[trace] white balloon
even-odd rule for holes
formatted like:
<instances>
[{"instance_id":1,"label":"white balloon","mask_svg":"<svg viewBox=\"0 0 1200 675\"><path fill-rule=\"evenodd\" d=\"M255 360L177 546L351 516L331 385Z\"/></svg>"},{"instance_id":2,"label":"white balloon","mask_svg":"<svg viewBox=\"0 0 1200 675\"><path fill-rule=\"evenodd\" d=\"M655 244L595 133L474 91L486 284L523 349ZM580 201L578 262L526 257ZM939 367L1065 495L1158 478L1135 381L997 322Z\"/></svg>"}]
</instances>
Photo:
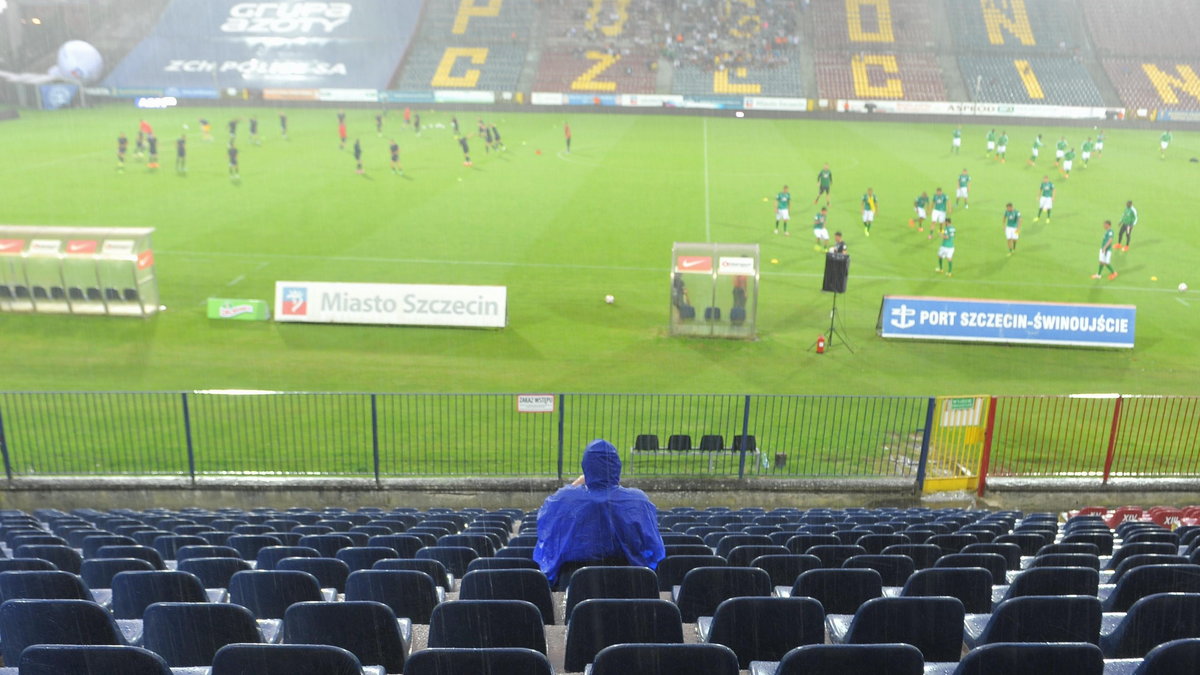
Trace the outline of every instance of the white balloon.
<instances>
[{"instance_id":1,"label":"white balloon","mask_svg":"<svg viewBox=\"0 0 1200 675\"><path fill-rule=\"evenodd\" d=\"M98 79L103 73L103 58L97 49L92 45L86 42L78 40L72 40L65 43L59 48L57 56L57 66L63 75L73 78L85 83L91 83Z\"/></svg>"}]
</instances>

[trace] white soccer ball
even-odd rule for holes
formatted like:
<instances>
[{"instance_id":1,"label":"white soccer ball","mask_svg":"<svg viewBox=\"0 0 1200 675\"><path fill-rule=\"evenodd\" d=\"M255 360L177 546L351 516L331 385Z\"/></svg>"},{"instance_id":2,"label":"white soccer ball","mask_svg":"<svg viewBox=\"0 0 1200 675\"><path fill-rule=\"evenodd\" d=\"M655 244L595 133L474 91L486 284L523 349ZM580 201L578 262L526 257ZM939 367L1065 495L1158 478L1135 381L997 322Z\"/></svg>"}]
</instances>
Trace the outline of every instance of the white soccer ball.
<instances>
[{"instance_id":1,"label":"white soccer ball","mask_svg":"<svg viewBox=\"0 0 1200 675\"><path fill-rule=\"evenodd\" d=\"M613 295L609 294L605 296L604 300L606 304L612 304L615 302L615 298Z\"/></svg>"},{"instance_id":2,"label":"white soccer ball","mask_svg":"<svg viewBox=\"0 0 1200 675\"><path fill-rule=\"evenodd\" d=\"M1188 290L1188 285L1182 282L1178 285L1178 289L1180 292L1184 292Z\"/></svg>"},{"instance_id":3,"label":"white soccer ball","mask_svg":"<svg viewBox=\"0 0 1200 675\"><path fill-rule=\"evenodd\" d=\"M182 126L184 130L186 130L190 129L190 125L188 123L184 123Z\"/></svg>"},{"instance_id":4,"label":"white soccer ball","mask_svg":"<svg viewBox=\"0 0 1200 675\"><path fill-rule=\"evenodd\" d=\"M94 46L86 42L78 40L72 40L63 44L58 51L56 64L60 73L85 83L92 83L102 75L104 65L102 56Z\"/></svg>"}]
</instances>

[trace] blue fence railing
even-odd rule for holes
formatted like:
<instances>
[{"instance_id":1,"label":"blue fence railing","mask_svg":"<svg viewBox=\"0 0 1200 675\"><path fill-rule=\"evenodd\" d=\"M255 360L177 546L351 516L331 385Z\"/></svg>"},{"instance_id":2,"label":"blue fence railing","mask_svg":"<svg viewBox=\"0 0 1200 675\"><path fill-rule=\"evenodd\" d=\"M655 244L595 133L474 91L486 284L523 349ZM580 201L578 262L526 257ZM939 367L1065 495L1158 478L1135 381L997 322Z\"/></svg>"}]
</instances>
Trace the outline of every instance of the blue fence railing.
<instances>
[{"instance_id":1,"label":"blue fence railing","mask_svg":"<svg viewBox=\"0 0 1200 675\"><path fill-rule=\"evenodd\" d=\"M840 397L741 395L554 394L540 397L525 411L512 394L402 394L231 392L57 393L0 392L0 448L7 477L67 475L330 475L372 477L447 475L539 476L570 477L577 472L583 448L592 438L607 438L620 449L629 475L770 476L917 477L922 437L931 399L923 397ZM645 439L646 450L632 450L639 435L656 436L658 451Z\"/></svg>"}]
</instances>

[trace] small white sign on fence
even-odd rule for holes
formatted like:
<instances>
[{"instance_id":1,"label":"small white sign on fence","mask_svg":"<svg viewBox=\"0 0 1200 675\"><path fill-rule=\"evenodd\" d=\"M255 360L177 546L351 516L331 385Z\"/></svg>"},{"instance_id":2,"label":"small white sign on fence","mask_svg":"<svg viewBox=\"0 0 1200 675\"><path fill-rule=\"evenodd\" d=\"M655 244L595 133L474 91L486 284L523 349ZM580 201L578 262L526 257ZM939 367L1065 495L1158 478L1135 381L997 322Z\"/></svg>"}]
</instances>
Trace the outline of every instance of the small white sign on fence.
<instances>
[{"instance_id":1,"label":"small white sign on fence","mask_svg":"<svg viewBox=\"0 0 1200 675\"><path fill-rule=\"evenodd\" d=\"M517 396L517 411L521 413L553 413L555 410L555 396L548 394L522 394Z\"/></svg>"}]
</instances>

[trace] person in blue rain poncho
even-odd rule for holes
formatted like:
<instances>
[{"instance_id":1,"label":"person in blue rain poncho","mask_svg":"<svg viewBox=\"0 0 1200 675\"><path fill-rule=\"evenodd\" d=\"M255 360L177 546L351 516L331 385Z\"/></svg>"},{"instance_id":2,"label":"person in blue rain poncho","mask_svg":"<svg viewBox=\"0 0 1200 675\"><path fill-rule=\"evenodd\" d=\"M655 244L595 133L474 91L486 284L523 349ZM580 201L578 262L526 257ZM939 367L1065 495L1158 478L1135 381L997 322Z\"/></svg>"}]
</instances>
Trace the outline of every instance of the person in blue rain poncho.
<instances>
[{"instance_id":1,"label":"person in blue rain poncho","mask_svg":"<svg viewBox=\"0 0 1200 675\"><path fill-rule=\"evenodd\" d=\"M583 476L573 484L562 488L547 498L538 513L538 539L533 557L552 584L557 582L563 567L576 568L588 563L644 566L653 569L665 555L663 541L658 531L656 507L642 490L620 486L621 461L615 446L604 440L594 440L587 446L582 459Z\"/></svg>"}]
</instances>

